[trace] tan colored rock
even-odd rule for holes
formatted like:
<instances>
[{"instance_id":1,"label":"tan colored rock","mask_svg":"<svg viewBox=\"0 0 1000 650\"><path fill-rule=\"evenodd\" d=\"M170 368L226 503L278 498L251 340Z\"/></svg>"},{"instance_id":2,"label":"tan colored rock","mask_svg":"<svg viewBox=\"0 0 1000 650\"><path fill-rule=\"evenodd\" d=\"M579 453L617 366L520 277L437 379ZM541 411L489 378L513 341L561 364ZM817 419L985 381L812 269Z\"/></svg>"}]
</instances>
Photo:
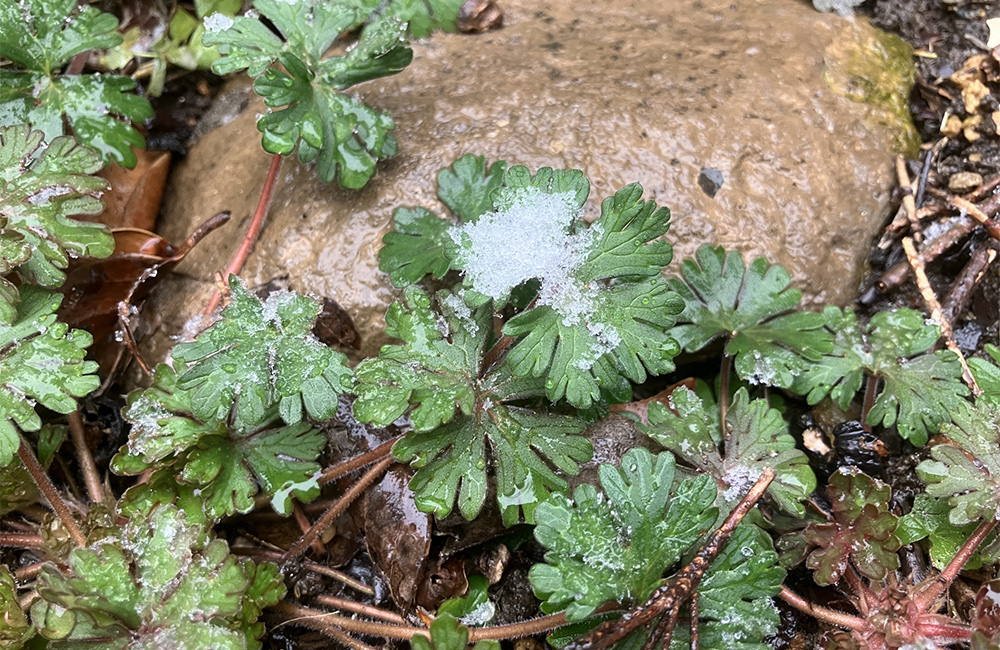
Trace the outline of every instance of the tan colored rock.
<instances>
[{"instance_id":1,"label":"tan colored rock","mask_svg":"<svg viewBox=\"0 0 1000 650\"><path fill-rule=\"evenodd\" d=\"M352 313L365 340L361 354L374 354L382 343L381 317L395 293L377 267L377 250L396 206L419 205L441 211L434 194L436 172L467 152L535 167L581 168L593 182L588 217L597 216L600 200L631 181L641 182L648 197L672 208L676 257L689 255L705 241L739 249L748 257L763 254L788 268L812 305L852 299L871 240L886 214L892 178L893 143L912 140L912 133L870 118L869 107L834 93L823 80L832 56L868 25L817 12L798 0L673 0L666 2L587 0L505 0L504 29L484 35L440 35L414 45L414 63L400 75L360 86L356 91L372 106L391 112L398 126L399 156L383 165L367 188L354 192L321 183L309 167L286 160L264 231L243 275L253 286L287 274L292 288L333 298ZM204 306L214 272L224 268L240 240L264 177L269 158L260 148L254 119L261 106L255 98L233 121L204 135L172 177L161 230L171 241L181 241L196 223L219 210L233 210L234 221L204 241L160 288L158 310L163 321L152 347L163 350L187 319ZM720 170L724 182L712 199L698 184L703 168Z\"/></svg>"}]
</instances>

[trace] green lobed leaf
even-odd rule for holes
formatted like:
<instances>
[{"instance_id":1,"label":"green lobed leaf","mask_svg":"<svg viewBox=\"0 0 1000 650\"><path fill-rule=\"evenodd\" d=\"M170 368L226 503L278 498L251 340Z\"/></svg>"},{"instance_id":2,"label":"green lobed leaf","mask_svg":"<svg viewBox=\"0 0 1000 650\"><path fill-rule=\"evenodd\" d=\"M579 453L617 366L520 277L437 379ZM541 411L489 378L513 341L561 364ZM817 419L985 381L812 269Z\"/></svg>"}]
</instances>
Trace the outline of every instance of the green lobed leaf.
<instances>
[{"instance_id":1,"label":"green lobed leaf","mask_svg":"<svg viewBox=\"0 0 1000 650\"><path fill-rule=\"evenodd\" d=\"M993 344L985 344L984 350L992 361L979 357L968 359L969 368L978 386L983 392L977 399L977 404L982 404L995 409L1000 407L1000 368L995 364L1000 363L1000 348Z\"/></svg>"},{"instance_id":2,"label":"green lobed leaf","mask_svg":"<svg viewBox=\"0 0 1000 650\"><path fill-rule=\"evenodd\" d=\"M730 510L744 495L766 467L773 468L778 474L766 492L783 511L800 517L806 512L802 502L809 498L816 486L816 479L803 452L796 448L794 439L788 432L788 426L780 412L769 407L765 399L750 400L746 388L738 389L727 413L726 424L728 436L724 444L724 453L719 452L719 442L723 437L708 412L712 405L705 405L701 397L685 387L678 387L671 395L669 406L655 402L651 403L648 411L649 425L640 425L640 429L686 462L713 477L720 490L720 510Z\"/></svg>"},{"instance_id":3,"label":"green lobed leaf","mask_svg":"<svg viewBox=\"0 0 1000 650\"><path fill-rule=\"evenodd\" d=\"M950 441L932 446L930 450L931 458L920 463L916 472L927 485L926 494L947 499L951 508L948 518L953 526L962 526L985 519L995 519L1000 509L1000 430L997 426L997 411L985 405L977 408L963 401L951 414L952 422L943 424L940 430Z\"/></svg>"},{"instance_id":4,"label":"green lobed leaf","mask_svg":"<svg viewBox=\"0 0 1000 650\"><path fill-rule=\"evenodd\" d=\"M0 565L0 646L6 650L18 650L33 635L34 631L26 615L19 604L18 593L18 586L9 568L5 565Z\"/></svg>"},{"instance_id":5,"label":"green lobed leaf","mask_svg":"<svg viewBox=\"0 0 1000 650\"><path fill-rule=\"evenodd\" d=\"M848 561L862 575L873 580L884 580L889 572L899 568L899 559L896 553L902 543L894 533L898 524L898 517L888 511L891 491L889 486L869 477L855 467L842 467L830 477L827 492L833 514L833 521L826 523L810 523L803 532L804 537L819 548L811 552L806 560L807 566L814 570L814 580L821 585L836 584L848 568Z\"/></svg>"},{"instance_id":6,"label":"green lobed leaf","mask_svg":"<svg viewBox=\"0 0 1000 650\"><path fill-rule=\"evenodd\" d=\"M360 420L382 426L390 424L414 406L409 418L416 432L428 431L450 421L458 411L466 415L472 415L476 400L476 384L486 341L492 334L492 310L487 306L472 311L466 306L460 293L438 293L437 300L445 321L439 322L439 315L432 309L430 296L415 286L405 290L405 304L393 303L386 314L386 335L405 341L403 345L384 345L378 357L364 360L356 369L356 399L353 406L355 415Z\"/></svg>"},{"instance_id":7,"label":"green lobed leaf","mask_svg":"<svg viewBox=\"0 0 1000 650\"><path fill-rule=\"evenodd\" d=\"M469 629L450 614L444 614L435 618L430 625L430 638L419 634L415 635L411 641L412 650L468 650ZM475 644L472 650L500 650L499 642L491 640L484 640Z\"/></svg>"},{"instance_id":8,"label":"green lobed leaf","mask_svg":"<svg viewBox=\"0 0 1000 650\"><path fill-rule=\"evenodd\" d=\"M940 571L953 559L959 549L974 531L976 523L969 523L958 527L949 521L950 506L947 499L932 497L926 494L919 494L914 497L913 505L910 512L900 518L895 533L902 545L912 544L923 539L928 539L930 546L930 556L933 566ZM978 548L965 565L964 570L975 570L984 565Z\"/></svg>"},{"instance_id":9,"label":"green lobed leaf","mask_svg":"<svg viewBox=\"0 0 1000 650\"><path fill-rule=\"evenodd\" d=\"M931 351L940 336L939 326L927 322L919 311L905 309L875 314L867 326L860 327L853 311L828 306L823 314L835 336L833 350L800 373L792 387L793 391L806 396L810 404L815 404L828 395L843 408L847 407L859 389L865 374L883 382L883 387L868 414L867 422L873 425L896 426L902 436L916 445L925 444L929 433L936 433L969 392L962 380L961 364L955 354L947 350Z\"/></svg>"},{"instance_id":10,"label":"green lobed leaf","mask_svg":"<svg viewBox=\"0 0 1000 650\"><path fill-rule=\"evenodd\" d=\"M534 565L528 575L536 596L543 600L542 609L548 613L565 609L568 620L583 620L607 601L640 603L657 587L664 572L680 560L710 528L718 513L713 506L716 491L709 476L701 476L675 481L675 464L672 454L662 453L654 457L642 448L634 448L622 457L621 468L603 464L599 470L603 494L590 484L579 485L571 498L555 494L536 508L535 538L546 548L545 563Z\"/></svg>"},{"instance_id":11,"label":"green lobed leaf","mask_svg":"<svg viewBox=\"0 0 1000 650\"><path fill-rule=\"evenodd\" d=\"M71 573L63 574L51 563L41 569L37 589L40 597L31 608L32 621L53 650L87 648L162 648L166 647L247 648L246 626L253 625L263 603L272 602L283 588L277 570L260 570L251 562L239 562L223 541L206 536L204 528L188 525L182 513L172 506L158 506L146 517L133 517L120 532L119 539L105 539L89 547L73 550L69 562Z\"/></svg>"},{"instance_id":12,"label":"green lobed leaf","mask_svg":"<svg viewBox=\"0 0 1000 650\"><path fill-rule=\"evenodd\" d=\"M58 75L59 70L76 55L94 49L109 49L123 41L115 32L117 19L90 6L69 0L0 0L0 21L5 27L0 38L0 55L12 60L16 65L0 69L0 127L26 123L44 132L46 141L64 135L65 121L81 143L98 151L104 163L113 161L132 168L137 160L132 147L143 148L143 137L124 120L139 121L152 117L152 108L147 100L130 92L137 84L127 77L111 75Z\"/></svg>"},{"instance_id":13,"label":"green lobed leaf","mask_svg":"<svg viewBox=\"0 0 1000 650\"><path fill-rule=\"evenodd\" d=\"M35 410L36 403L59 413L69 413L76 408L76 397L84 396L97 388L100 383L95 362L84 360L86 349L92 341L90 334L82 330L70 330L67 325L56 320L55 312L62 300L62 296L32 286L22 287L15 321L9 325L0 324L0 417L0 465L9 464L20 443L17 427L25 431L37 431L41 426L41 420Z\"/></svg>"},{"instance_id":14,"label":"green lobed leaf","mask_svg":"<svg viewBox=\"0 0 1000 650\"><path fill-rule=\"evenodd\" d=\"M15 272L25 280L50 288L57 288L66 280L65 271L71 258L80 256L105 257L113 253L114 243L107 226L73 219L76 215L96 215L104 209L98 196L109 187L105 180L92 175L102 167L99 157L93 150L80 146L71 137L58 137L42 149L43 132L29 130L26 125L0 127L0 274ZM0 279L0 323L12 323L19 291L10 282Z\"/></svg>"},{"instance_id":15,"label":"green lobed leaf","mask_svg":"<svg viewBox=\"0 0 1000 650\"><path fill-rule=\"evenodd\" d=\"M735 368L740 377L752 383L770 385L786 388L792 385L795 377L812 362L816 362L832 348L832 337L823 327L825 321L821 314L793 311L800 302L801 292L789 287L790 277L785 269L777 265L769 265L764 258L755 258L747 268L739 251L725 252L723 248L703 244L693 258L682 261L681 278L669 278L670 287L684 299L684 309L670 333L686 351L694 352L721 338L725 344L725 352L735 358Z\"/></svg>"},{"instance_id":16,"label":"green lobed leaf","mask_svg":"<svg viewBox=\"0 0 1000 650\"><path fill-rule=\"evenodd\" d=\"M192 392L190 399L192 412L204 422L226 421L232 411L233 427L245 432L260 425L276 404L285 423L297 424L305 413L317 420L327 420L335 414L339 396L351 388L351 373L344 355L322 344L311 335L311 329L320 309L319 303L314 299L291 292L274 292L263 303L250 293L236 276L231 276L232 301L222 312L221 319L198 336L195 342L177 345L173 351L173 357L187 363L188 367L176 380L178 388Z\"/></svg>"},{"instance_id":17,"label":"green lobed leaf","mask_svg":"<svg viewBox=\"0 0 1000 650\"><path fill-rule=\"evenodd\" d=\"M322 57L340 33L360 23L358 8L346 3L320 2L313 0L291 3L278 0L254 0L261 19L238 15L226 29L208 29L202 41L207 45L217 45L222 56L211 66L218 75L243 70L256 78L254 89L272 109L256 123L265 149L271 153L288 155L297 147L302 162L316 161L319 176L328 183L336 177L343 188L362 188L374 174L376 161L396 155L396 140L389 132L396 127L390 117L339 91L368 80L397 73L412 61L412 51L405 45L406 25L393 18L378 19L364 29L358 42L343 56ZM261 21L269 20L284 37L280 39Z\"/></svg>"}]
</instances>

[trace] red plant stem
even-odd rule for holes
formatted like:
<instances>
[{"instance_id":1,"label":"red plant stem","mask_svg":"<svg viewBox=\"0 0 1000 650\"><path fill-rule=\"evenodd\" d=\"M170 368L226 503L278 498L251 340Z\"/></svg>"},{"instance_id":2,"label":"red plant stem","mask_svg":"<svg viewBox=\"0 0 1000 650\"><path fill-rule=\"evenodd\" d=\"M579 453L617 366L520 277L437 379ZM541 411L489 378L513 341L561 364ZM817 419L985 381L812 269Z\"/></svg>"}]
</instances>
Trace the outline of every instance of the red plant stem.
<instances>
[{"instance_id":1,"label":"red plant stem","mask_svg":"<svg viewBox=\"0 0 1000 650\"><path fill-rule=\"evenodd\" d=\"M383 458L389 454L393 445L404 436L398 436L383 443L376 447L353 458L333 466L325 470L319 477L319 483L323 485Z\"/></svg>"},{"instance_id":2,"label":"red plant stem","mask_svg":"<svg viewBox=\"0 0 1000 650\"><path fill-rule=\"evenodd\" d=\"M293 515L302 533L307 533L311 525L298 502L293 502ZM311 547L318 557L322 557L327 551L319 538L313 540Z\"/></svg>"},{"instance_id":3,"label":"red plant stem","mask_svg":"<svg viewBox=\"0 0 1000 650\"><path fill-rule=\"evenodd\" d=\"M313 600L318 604L367 616L371 618L375 618L399 625L407 625L407 621L400 615L374 606L368 605L347 599L328 595L318 595Z\"/></svg>"},{"instance_id":4,"label":"red plant stem","mask_svg":"<svg viewBox=\"0 0 1000 650\"><path fill-rule=\"evenodd\" d=\"M38 487L62 522L70 536L78 547L86 546L86 539L65 502L43 469L26 441L21 437L18 453L19 457Z\"/></svg>"},{"instance_id":5,"label":"red plant stem","mask_svg":"<svg viewBox=\"0 0 1000 650\"><path fill-rule=\"evenodd\" d=\"M869 628L869 624L863 619L850 615L825 608L811 603L782 585L779 595L783 600L793 607L815 618L850 630L863 631Z\"/></svg>"},{"instance_id":6,"label":"red plant stem","mask_svg":"<svg viewBox=\"0 0 1000 650\"><path fill-rule=\"evenodd\" d=\"M19 533L0 533L0 546L7 547L30 548L43 548L44 544L42 539L39 535Z\"/></svg>"},{"instance_id":7,"label":"red plant stem","mask_svg":"<svg viewBox=\"0 0 1000 650\"><path fill-rule=\"evenodd\" d=\"M282 161L282 156L278 154L273 154L259 200L247 231L241 244L227 268L222 280L228 284L229 275L240 273L261 230L273 192ZM211 314L218 306L221 301L221 293L217 290L213 294L204 312L206 314Z\"/></svg>"},{"instance_id":8,"label":"red plant stem","mask_svg":"<svg viewBox=\"0 0 1000 650\"><path fill-rule=\"evenodd\" d=\"M282 564L299 558L310 544L332 525L334 521L350 504L356 498L387 469L394 460L392 457L387 457L370 469L349 488L312 526L281 558Z\"/></svg>"},{"instance_id":9,"label":"red plant stem","mask_svg":"<svg viewBox=\"0 0 1000 650\"><path fill-rule=\"evenodd\" d=\"M479 628L470 628L469 633L469 643L474 643L483 640L501 640L531 636L550 631L568 624L564 612L536 618L521 622L512 624Z\"/></svg>"},{"instance_id":10,"label":"red plant stem","mask_svg":"<svg viewBox=\"0 0 1000 650\"><path fill-rule=\"evenodd\" d=\"M931 623L918 621L915 626L923 637L928 638L947 638L949 642L961 640L969 641L973 634L973 629L956 621L953 625L938 623Z\"/></svg>"},{"instance_id":11,"label":"red plant stem","mask_svg":"<svg viewBox=\"0 0 1000 650\"><path fill-rule=\"evenodd\" d=\"M349 632L403 640L409 640L415 635L421 635L429 637L429 630L425 628L402 626L380 622L363 620L346 617L333 613L301 606L286 602L280 602L269 609L281 614L289 622L303 625L323 632L331 627L340 628Z\"/></svg>"},{"instance_id":12,"label":"red plant stem","mask_svg":"<svg viewBox=\"0 0 1000 650\"><path fill-rule=\"evenodd\" d=\"M724 440L728 441L731 437L726 422L729 400L729 390L732 362L732 358L729 354L724 353L721 361L720 378L719 403L720 411L720 425L723 432Z\"/></svg>"},{"instance_id":13,"label":"red plant stem","mask_svg":"<svg viewBox=\"0 0 1000 650\"><path fill-rule=\"evenodd\" d=\"M101 485L100 476L85 438L85 431L82 417L78 410L68 414L69 428L89 497L92 503L100 503L103 499L103 490Z\"/></svg>"},{"instance_id":14,"label":"red plant stem","mask_svg":"<svg viewBox=\"0 0 1000 650\"><path fill-rule=\"evenodd\" d=\"M858 610L862 615L867 616L876 601L876 596L864 582L852 566L848 563L844 576L851 588L857 596L858 600Z\"/></svg>"},{"instance_id":15,"label":"red plant stem","mask_svg":"<svg viewBox=\"0 0 1000 650\"><path fill-rule=\"evenodd\" d=\"M356 639L345 632L340 626L321 620L335 615L283 602L271 607L285 617L285 623L300 625L315 630L336 640L352 650L377 650L374 648ZM335 617L339 620L344 617Z\"/></svg>"},{"instance_id":16,"label":"red plant stem","mask_svg":"<svg viewBox=\"0 0 1000 650\"><path fill-rule=\"evenodd\" d=\"M19 582L25 582L35 577L46 563L47 562L36 562L13 571L14 578Z\"/></svg>"},{"instance_id":17,"label":"red plant stem","mask_svg":"<svg viewBox=\"0 0 1000 650\"><path fill-rule=\"evenodd\" d=\"M913 601L921 611L930 611L934 604L951 584L974 553L996 525L996 520L992 520L981 523L960 548L954 557L939 575L932 579L913 597Z\"/></svg>"}]
</instances>

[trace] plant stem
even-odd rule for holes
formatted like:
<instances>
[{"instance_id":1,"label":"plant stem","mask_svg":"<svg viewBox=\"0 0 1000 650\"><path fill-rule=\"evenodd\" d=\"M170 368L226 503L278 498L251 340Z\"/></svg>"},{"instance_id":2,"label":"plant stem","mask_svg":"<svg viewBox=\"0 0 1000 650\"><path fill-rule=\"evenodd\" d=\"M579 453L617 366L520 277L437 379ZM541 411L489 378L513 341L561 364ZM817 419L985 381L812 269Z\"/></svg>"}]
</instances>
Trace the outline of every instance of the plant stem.
<instances>
[{"instance_id":1,"label":"plant stem","mask_svg":"<svg viewBox=\"0 0 1000 650\"><path fill-rule=\"evenodd\" d=\"M866 432L870 433L872 429L867 420L869 412L873 405L876 397L878 384L880 380L876 377L871 375L866 375L866 381L865 390L860 418L863 428Z\"/></svg>"},{"instance_id":2,"label":"plant stem","mask_svg":"<svg viewBox=\"0 0 1000 650\"><path fill-rule=\"evenodd\" d=\"M404 436L398 436L383 443L378 446L351 459L337 464L323 471L319 478L319 483L323 485L372 463L386 456L390 453L392 446Z\"/></svg>"},{"instance_id":3,"label":"plant stem","mask_svg":"<svg viewBox=\"0 0 1000 650\"><path fill-rule=\"evenodd\" d=\"M356 498L388 468L395 461L391 456L380 461L353 484L313 525L282 557L281 562L285 563L299 558L310 544L332 525L334 521L350 504Z\"/></svg>"},{"instance_id":4,"label":"plant stem","mask_svg":"<svg viewBox=\"0 0 1000 650\"><path fill-rule=\"evenodd\" d=\"M318 604L359 614L373 618L381 619L385 621L399 625L406 625L407 621L400 615L374 606L368 605L351 600L328 595L318 595L314 599Z\"/></svg>"},{"instance_id":5,"label":"plant stem","mask_svg":"<svg viewBox=\"0 0 1000 650\"><path fill-rule=\"evenodd\" d=\"M43 548L44 544L41 537L35 534L15 533L0 533L0 546L6 547L29 548Z\"/></svg>"},{"instance_id":6,"label":"plant stem","mask_svg":"<svg viewBox=\"0 0 1000 650\"><path fill-rule=\"evenodd\" d=\"M89 497L92 503L100 503L103 499L103 493L99 473L85 438L84 423L79 410L68 413L69 428Z\"/></svg>"},{"instance_id":7,"label":"plant stem","mask_svg":"<svg viewBox=\"0 0 1000 650\"><path fill-rule=\"evenodd\" d=\"M867 621L854 616L815 605L782 585L779 595L783 600L793 607L819 620L851 630L862 631L869 628Z\"/></svg>"},{"instance_id":8,"label":"plant stem","mask_svg":"<svg viewBox=\"0 0 1000 650\"><path fill-rule=\"evenodd\" d=\"M15 579L19 582L25 582L35 577L46 563L47 562L35 562L35 563L22 567L12 572ZM41 542L40 536L38 541Z\"/></svg>"},{"instance_id":9,"label":"plant stem","mask_svg":"<svg viewBox=\"0 0 1000 650\"><path fill-rule=\"evenodd\" d=\"M921 611L930 611L934 604L951 584L974 553L997 524L996 520L985 521L977 527L961 547L953 558L939 575L929 581L914 595L913 600Z\"/></svg>"},{"instance_id":10,"label":"plant stem","mask_svg":"<svg viewBox=\"0 0 1000 650\"><path fill-rule=\"evenodd\" d=\"M293 503L293 516L299 526L302 533L307 533L311 525L300 505L297 501ZM312 549L316 553L318 557L322 557L326 551L320 539L316 538L311 544Z\"/></svg>"},{"instance_id":11,"label":"plant stem","mask_svg":"<svg viewBox=\"0 0 1000 650\"><path fill-rule=\"evenodd\" d=\"M78 547L86 546L86 539L66 504L38 461L25 439L21 436L18 452L19 457L38 487L66 528L70 536Z\"/></svg>"},{"instance_id":12,"label":"plant stem","mask_svg":"<svg viewBox=\"0 0 1000 650\"><path fill-rule=\"evenodd\" d=\"M349 618L333 613L301 606L286 602L281 602L268 609L273 610L282 615L289 621L321 631L334 627L354 633L378 636L394 639L409 640L417 634L429 637L429 629Z\"/></svg>"},{"instance_id":13,"label":"plant stem","mask_svg":"<svg viewBox=\"0 0 1000 650\"><path fill-rule=\"evenodd\" d=\"M270 608L284 616L286 623L300 625L320 632L338 641L352 650L377 650L374 648L356 639L348 634L338 625L321 620L333 617L339 620L352 621L356 619L348 619L324 612L282 602ZM354 621L360 623L363 621ZM412 637L404 637L408 639Z\"/></svg>"},{"instance_id":14,"label":"plant stem","mask_svg":"<svg viewBox=\"0 0 1000 650\"><path fill-rule=\"evenodd\" d=\"M264 184L262 188L259 200L247 231L241 244L227 268L222 280L228 285L228 279L230 275L240 273L261 230L273 192L282 161L282 156L275 153L272 157ZM206 314L212 313L218 306L221 301L221 293L217 290L213 294L204 312Z\"/></svg>"},{"instance_id":15,"label":"plant stem","mask_svg":"<svg viewBox=\"0 0 1000 650\"><path fill-rule=\"evenodd\" d=\"M724 351L721 363L720 374L719 406L720 410L720 426L723 432L724 440L728 442L730 435L726 421L729 402L729 390L732 361L732 357Z\"/></svg>"},{"instance_id":16,"label":"plant stem","mask_svg":"<svg viewBox=\"0 0 1000 650\"><path fill-rule=\"evenodd\" d=\"M699 628L698 607L699 595L697 591L693 591L689 604L690 614L690 650L699 650Z\"/></svg>"},{"instance_id":17,"label":"plant stem","mask_svg":"<svg viewBox=\"0 0 1000 650\"><path fill-rule=\"evenodd\" d=\"M563 611L555 614L539 617L518 623L480 628L469 628L469 643L475 643L482 640L503 640L531 636L550 631L569 624Z\"/></svg>"},{"instance_id":18,"label":"plant stem","mask_svg":"<svg viewBox=\"0 0 1000 650\"><path fill-rule=\"evenodd\" d=\"M320 564L308 562L303 562L302 567L310 571L330 577L359 592L369 596L374 596L375 592L373 588L340 571Z\"/></svg>"}]
</instances>

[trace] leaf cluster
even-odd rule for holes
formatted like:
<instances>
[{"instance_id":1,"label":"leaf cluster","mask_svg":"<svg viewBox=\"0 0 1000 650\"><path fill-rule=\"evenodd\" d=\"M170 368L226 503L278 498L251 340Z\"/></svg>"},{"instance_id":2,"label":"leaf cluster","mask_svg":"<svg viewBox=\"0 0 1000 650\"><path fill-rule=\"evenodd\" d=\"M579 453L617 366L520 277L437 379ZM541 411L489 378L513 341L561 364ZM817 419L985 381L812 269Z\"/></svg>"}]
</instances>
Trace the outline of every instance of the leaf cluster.
<instances>
[{"instance_id":1,"label":"leaf cluster","mask_svg":"<svg viewBox=\"0 0 1000 650\"><path fill-rule=\"evenodd\" d=\"M152 108L147 100L131 92L136 83L125 76L65 74L59 72L76 56L91 50L101 50L117 46L123 40L115 31L118 19L89 5L70 0L0 0L0 23L5 26L0 35L0 55L10 60L13 65L0 67L0 126L27 124L43 132L46 140L51 141L64 134L66 123L81 143L96 150L105 164L113 161L128 167L135 166L137 159L131 147L143 148L144 138L128 123L142 121L152 116Z\"/></svg>"}]
</instances>

